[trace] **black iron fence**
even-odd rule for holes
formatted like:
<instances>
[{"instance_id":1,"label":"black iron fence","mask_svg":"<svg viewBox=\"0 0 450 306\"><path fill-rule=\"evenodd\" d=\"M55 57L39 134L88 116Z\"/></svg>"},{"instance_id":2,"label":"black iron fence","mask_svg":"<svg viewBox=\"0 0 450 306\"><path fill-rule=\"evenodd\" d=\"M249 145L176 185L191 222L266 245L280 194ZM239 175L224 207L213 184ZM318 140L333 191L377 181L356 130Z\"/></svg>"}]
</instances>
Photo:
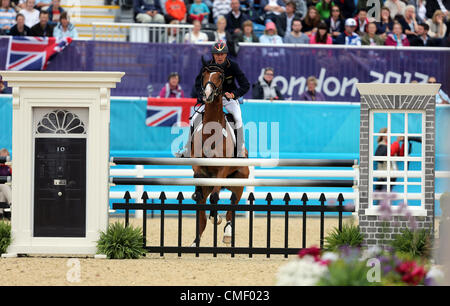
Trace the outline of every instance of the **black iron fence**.
<instances>
[{"instance_id":1,"label":"black iron fence","mask_svg":"<svg viewBox=\"0 0 450 306\"><path fill-rule=\"evenodd\" d=\"M166 253L177 253L179 257L184 253L194 254L198 257L200 253L205 254L211 254L215 257L219 254L231 254L231 258L236 254L248 254L250 258L254 254L264 254L269 258L271 254L278 254L287 257L291 254L297 254L302 248L306 248L307 238L306 234L307 212L315 212L320 213L320 249L324 246L325 213L338 213L338 229L342 229L343 212L355 212L354 205L344 205L345 198L340 193L336 201L337 205L326 205L327 200L323 192L319 198L320 205L308 205L308 198L305 192L299 203L294 203L287 192L283 198L284 204L272 204L273 200L271 193L268 193L265 200L267 205L256 205L253 193L248 196L249 205L236 205L236 198L233 193L230 199L230 204L218 204L219 199L213 197L210 204L184 204L184 195L180 192L177 197L178 203L166 203L166 197L164 191L159 196L160 203L149 203L147 191L142 194L142 203L130 203L131 196L127 190L124 197L126 203L113 203L113 209L120 210L125 210L125 226L129 225L130 210L143 210L142 226L143 234L143 246L149 253L158 253L162 256ZM217 213L214 213L213 247L201 247L199 241L199 211L232 211L232 220L231 247L219 247L217 237ZM249 234L248 247L235 247L236 217L236 211L249 212L249 224L248 228ZM196 241L195 246L182 246L183 216L183 211L195 211L196 217ZM178 211L178 242L176 246L166 246L165 241L165 211ZM266 240L266 247L253 247L254 230L253 226L254 218L254 212L266 212L267 223ZM279 212L284 213L284 247L271 247L271 222L272 212ZM147 245L147 211L160 210L160 238L159 245ZM302 237L289 237L290 212L302 212L301 221ZM299 248L288 247L290 239L299 239Z\"/></svg>"}]
</instances>

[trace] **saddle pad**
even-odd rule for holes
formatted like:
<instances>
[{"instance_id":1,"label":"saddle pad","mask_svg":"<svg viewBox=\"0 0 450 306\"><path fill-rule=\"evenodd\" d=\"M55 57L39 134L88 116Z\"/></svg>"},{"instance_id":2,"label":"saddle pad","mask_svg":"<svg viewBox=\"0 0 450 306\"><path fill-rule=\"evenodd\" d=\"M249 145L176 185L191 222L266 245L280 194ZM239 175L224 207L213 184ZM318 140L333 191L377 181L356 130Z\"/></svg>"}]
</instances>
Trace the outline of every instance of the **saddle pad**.
<instances>
[{"instance_id":1,"label":"saddle pad","mask_svg":"<svg viewBox=\"0 0 450 306\"><path fill-rule=\"evenodd\" d=\"M236 130L232 128L230 123L232 123L234 127L234 125L235 121L232 115L228 113L225 113L225 118L226 124L228 127L230 131L234 131L231 134L232 140L235 147L236 147ZM203 113L201 113L201 116L197 116L197 117L194 123L194 130L193 128L194 133L198 131L202 128L203 124L202 123L202 119ZM228 137L228 134L225 128L222 132L225 137Z\"/></svg>"}]
</instances>

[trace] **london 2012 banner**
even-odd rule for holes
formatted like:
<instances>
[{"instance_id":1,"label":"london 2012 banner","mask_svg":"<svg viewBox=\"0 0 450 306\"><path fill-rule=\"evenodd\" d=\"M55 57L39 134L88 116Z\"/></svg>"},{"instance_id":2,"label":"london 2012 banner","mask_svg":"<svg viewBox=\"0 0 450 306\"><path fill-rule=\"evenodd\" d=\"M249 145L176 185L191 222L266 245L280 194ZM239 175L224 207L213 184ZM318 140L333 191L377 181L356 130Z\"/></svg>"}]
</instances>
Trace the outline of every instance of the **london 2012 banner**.
<instances>
[{"instance_id":1,"label":"london 2012 banner","mask_svg":"<svg viewBox=\"0 0 450 306\"><path fill-rule=\"evenodd\" d=\"M240 46L236 59L252 85L256 83L264 68L271 67L276 71L274 81L285 98L289 100L298 100L306 87L306 79L310 76L315 76L318 81L317 90L323 93L328 101L339 101L358 102L359 98L355 84L361 82L406 83L414 81L421 83L427 81L428 77L433 76L443 85L443 90L448 93L450 89L450 48L419 48L407 47L403 48L385 47L341 47L289 46L264 46L255 44ZM201 68L201 57L210 58L210 45L138 43L100 41L74 41L65 51L49 63L47 70L119 71L127 72L122 82L111 93L115 96L125 96L156 97L167 81L168 75L172 72L179 72L180 82L186 97L194 96L193 88L195 79ZM7 39L0 37L0 53L4 54L0 59L0 67L4 67L7 50ZM245 97L252 98L252 88Z\"/></svg>"}]
</instances>

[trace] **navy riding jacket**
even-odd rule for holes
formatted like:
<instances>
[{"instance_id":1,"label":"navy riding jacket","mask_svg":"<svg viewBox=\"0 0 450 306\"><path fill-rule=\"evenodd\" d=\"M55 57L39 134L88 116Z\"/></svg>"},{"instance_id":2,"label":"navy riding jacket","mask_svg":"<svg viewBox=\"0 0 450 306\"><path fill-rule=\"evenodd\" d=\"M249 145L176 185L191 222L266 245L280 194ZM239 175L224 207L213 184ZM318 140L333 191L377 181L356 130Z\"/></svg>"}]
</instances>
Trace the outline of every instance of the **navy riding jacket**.
<instances>
[{"instance_id":1,"label":"navy riding jacket","mask_svg":"<svg viewBox=\"0 0 450 306\"><path fill-rule=\"evenodd\" d=\"M224 69L225 77L223 87L223 92L233 93L236 99L243 96L248 92L250 88L250 84L247 78L240 68L236 62L227 58L225 62L220 66ZM202 80L202 70L201 70L195 81L195 87L198 95L196 96L201 97L202 89L201 78ZM214 59L213 59L207 63L210 64L214 64ZM236 80L239 86L238 88L236 84Z\"/></svg>"}]
</instances>

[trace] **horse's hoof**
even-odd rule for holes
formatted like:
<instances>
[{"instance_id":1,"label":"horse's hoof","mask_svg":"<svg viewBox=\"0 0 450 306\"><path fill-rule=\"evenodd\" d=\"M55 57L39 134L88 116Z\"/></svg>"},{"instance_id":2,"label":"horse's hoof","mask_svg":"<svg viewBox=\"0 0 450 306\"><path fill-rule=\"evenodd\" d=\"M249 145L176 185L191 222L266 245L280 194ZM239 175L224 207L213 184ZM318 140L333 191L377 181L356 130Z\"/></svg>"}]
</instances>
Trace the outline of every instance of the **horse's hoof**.
<instances>
[{"instance_id":1,"label":"horse's hoof","mask_svg":"<svg viewBox=\"0 0 450 306\"><path fill-rule=\"evenodd\" d=\"M223 238L223 243L227 245L230 245L231 243L231 236L228 236L224 235Z\"/></svg>"},{"instance_id":2,"label":"horse's hoof","mask_svg":"<svg viewBox=\"0 0 450 306\"><path fill-rule=\"evenodd\" d=\"M225 225L224 230L223 243L228 245L231 244L232 232L231 222L227 222L226 227Z\"/></svg>"},{"instance_id":3,"label":"horse's hoof","mask_svg":"<svg viewBox=\"0 0 450 306\"><path fill-rule=\"evenodd\" d=\"M196 247L197 246L197 239L194 239L194 240L190 247ZM201 243L198 244L199 246L200 244Z\"/></svg>"},{"instance_id":4,"label":"horse's hoof","mask_svg":"<svg viewBox=\"0 0 450 306\"><path fill-rule=\"evenodd\" d=\"M193 201L197 201L201 200L201 195L199 193L195 192L196 193L193 193L191 197Z\"/></svg>"},{"instance_id":5,"label":"horse's hoof","mask_svg":"<svg viewBox=\"0 0 450 306\"><path fill-rule=\"evenodd\" d=\"M222 223L222 219L220 215L217 215L217 225L220 225ZM210 216L209 219L212 224L214 224L214 217L212 216Z\"/></svg>"}]
</instances>

